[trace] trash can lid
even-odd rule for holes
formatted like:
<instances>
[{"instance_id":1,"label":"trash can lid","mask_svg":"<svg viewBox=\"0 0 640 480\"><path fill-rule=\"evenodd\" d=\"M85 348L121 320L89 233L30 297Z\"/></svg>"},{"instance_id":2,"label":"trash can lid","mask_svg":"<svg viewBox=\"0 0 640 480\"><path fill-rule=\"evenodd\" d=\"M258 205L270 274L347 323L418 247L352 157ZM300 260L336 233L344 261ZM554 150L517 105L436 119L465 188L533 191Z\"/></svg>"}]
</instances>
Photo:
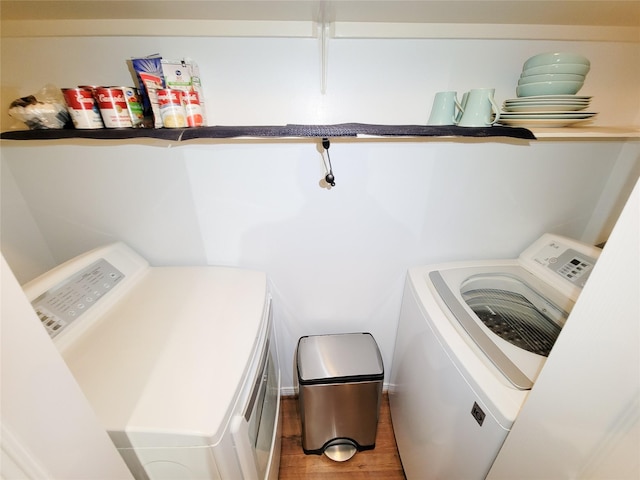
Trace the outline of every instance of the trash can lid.
<instances>
[{"instance_id":1,"label":"trash can lid","mask_svg":"<svg viewBox=\"0 0 640 480\"><path fill-rule=\"evenodd\" d=\"M304 382L321 380L330 382L342 379L357 380L382 379L384 372L382 359L377 345L372 335L368 333L352 333L350 334L343 334L308 336L300 338L298 345L298 357L297 368L300 382Z\"/></svg>"}]
</instances>

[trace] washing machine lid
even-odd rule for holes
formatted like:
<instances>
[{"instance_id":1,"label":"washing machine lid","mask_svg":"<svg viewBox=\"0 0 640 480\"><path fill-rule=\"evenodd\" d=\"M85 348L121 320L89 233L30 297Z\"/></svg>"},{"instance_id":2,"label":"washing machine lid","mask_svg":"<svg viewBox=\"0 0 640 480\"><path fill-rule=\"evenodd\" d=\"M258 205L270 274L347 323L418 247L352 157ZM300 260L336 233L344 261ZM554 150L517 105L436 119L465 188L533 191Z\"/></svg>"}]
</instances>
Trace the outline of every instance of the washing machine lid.
<instances>
[{"instance_id":1,"label":"washing machine lid","mask_svg":"<svg viewBox=\"0 0 640 480\"><path fill-rule=\"evenodd\" d=\"M573 301L513 261L471 262L448 265L428 272L427 278L441 301L450 321L462 331L469 344L474 345L497 370L515 387L522 390L531 389L547 358L539 353L545 348L536 342L546 343L538 339L530 339L529 335L539 335L537 322L541 322L550 333L552 343L562 327L573 306ZM491 322L492 312L505 318L510 313L512 325L500 325L504 318ZM521 346L528 341L532 343L531 351ZM482 316L489 321L483 323ZM482 291L486 287L487 292Z\"/></svg>"},{"instance_id":2,"label":"washing machine lid","mask_svg":"<svg viewBox=\"0 0 640 480\"><path fill-rule=\"evenodd\" d=\"M542 296L519 278L506 274L493 273L473 275L463 282L460 288L461 294L466 303L488 329L498 336L515 346L544 357L548 356L566 320L568 314Z\"/></svg>"},{"instance_id":3,"label":"washing machine lid","mask_svg":"<svg viewBox=\"0 0 640 480\"><path fill-rule=\"evenodd\" d=\"M473 261L433 266L428 275L429 280L456 324L460 325L471 340L500 372L518 389L527 390L531 388L600 254L600 249L559 235L545 234L522 253L517 260Z\"/></svg>"},{"instance_id":4,"label":"washing machine lid","mask_svg":"<svg viewBox=\"0 0 640 480\"><path fill-rule=\"evenodd\" d=\"M496 339L492 335L479 321L477 317L460 297L459 288L460 283L447 281L443 275L449 274L453 270L437 271L429 272L428 278L448 310L453 317L452 322L456 322L466 333L470 339L502 374L517 388L523 390L531 389L534 383L533 379L529 378L518 366L496 343Z\"/></svg>"}]
</instances>

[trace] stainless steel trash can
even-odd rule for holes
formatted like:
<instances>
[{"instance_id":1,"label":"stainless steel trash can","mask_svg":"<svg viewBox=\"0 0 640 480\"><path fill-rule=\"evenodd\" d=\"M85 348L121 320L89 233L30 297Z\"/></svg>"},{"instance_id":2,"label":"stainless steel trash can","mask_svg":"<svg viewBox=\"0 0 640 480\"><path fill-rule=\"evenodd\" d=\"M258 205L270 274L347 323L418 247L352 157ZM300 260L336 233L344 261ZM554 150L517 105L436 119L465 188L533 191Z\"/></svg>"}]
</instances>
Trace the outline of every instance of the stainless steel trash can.
<instances>
[{"instance_id":1,"label":"stainless steel trash can","mask_svg":"<svg viewBox=\"0 0 640 480\"><path fill-rule=\"evenodd\" d=\"M302 446L306 454L325 454L333 460L340 461L349 460L357 451L374 448L381 402L384 371L382 359L377 345L372 335L368 333L305 336L299 339L296 357L296 364L302 432Z\"/></svg>"}]
</instances>

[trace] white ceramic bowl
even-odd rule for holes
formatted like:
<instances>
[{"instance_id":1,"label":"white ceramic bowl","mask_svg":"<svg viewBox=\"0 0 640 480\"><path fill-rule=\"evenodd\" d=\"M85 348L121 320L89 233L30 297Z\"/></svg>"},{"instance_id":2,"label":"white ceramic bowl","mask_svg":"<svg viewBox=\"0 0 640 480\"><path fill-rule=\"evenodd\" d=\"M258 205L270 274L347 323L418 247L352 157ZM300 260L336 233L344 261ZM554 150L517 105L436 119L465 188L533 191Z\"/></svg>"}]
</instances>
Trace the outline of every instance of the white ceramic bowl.
<instances>
[{"instance_id":1,"label":"white ceramic bowl","mask_svg":"<svg viewBox=\"0 0 640 480\"><path fill-rule=\"evenodd\" d=\"M523 76L527 76L543 74L572 74L585 75L590 71L590 66L582 64L555 64L551 65L546 65L524 69L521 75Z\"/></svg>"},{"instance_id":2,"label":"white ceramic bowl","mask_svg":"<svg viewBox=\"0 0 640 480\"><path fill-rule=\"evenodd\" d=\"M544 65L559 64L581 64L590 66L590 61L582 55L578 54L558 52L553 53L547 53L536 55L530 58L524 63L523 70Z\"/></svg>"},{"instance_id":3,"label":"white ceramic bowl","mask_svg":"<svg viewBox=\"0 0 640 480\"><path fill-rule=\"evenodd\" d=\"M530 84L531 83L547 82L554 81L552 82L563 81L571 81L584 82L585 76L583 75L567 74L542 74L540 75L534 75L526 76L522 75L518 82L518 85Z\"/></svg>"},{"instance_id":4,"label":"white ceramic bowl","mask_svg":"<svg viewBox=\"0 0 640 480\"><path fill-rule=\"evenodd\" d=\"M559 81L561 82L540 82L516 86L516 92L518 97L525 97L543 95L572 95L577 93L583 86L583 82Z\"/></svg>"}]
</instances>

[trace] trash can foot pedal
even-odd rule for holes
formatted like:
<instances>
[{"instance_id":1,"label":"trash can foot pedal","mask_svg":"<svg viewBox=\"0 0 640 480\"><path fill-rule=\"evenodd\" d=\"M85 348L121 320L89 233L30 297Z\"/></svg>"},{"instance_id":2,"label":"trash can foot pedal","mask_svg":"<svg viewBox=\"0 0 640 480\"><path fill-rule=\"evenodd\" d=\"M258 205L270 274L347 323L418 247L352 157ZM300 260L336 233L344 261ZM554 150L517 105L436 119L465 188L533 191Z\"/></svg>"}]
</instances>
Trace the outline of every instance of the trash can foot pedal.
<instances>
[{"instance_id":1,"label":"trash can foot pedal","mask_svg":"<svg viewBox=\"0 0 640 480\"><path fill-rule=\"evenodd\" d=\"M324 450L324 454L330 459L337 462L347 461L353 457L357 451L355 443L347 439L337 439L328 443Z\"/></svg>"}]
</instances>

